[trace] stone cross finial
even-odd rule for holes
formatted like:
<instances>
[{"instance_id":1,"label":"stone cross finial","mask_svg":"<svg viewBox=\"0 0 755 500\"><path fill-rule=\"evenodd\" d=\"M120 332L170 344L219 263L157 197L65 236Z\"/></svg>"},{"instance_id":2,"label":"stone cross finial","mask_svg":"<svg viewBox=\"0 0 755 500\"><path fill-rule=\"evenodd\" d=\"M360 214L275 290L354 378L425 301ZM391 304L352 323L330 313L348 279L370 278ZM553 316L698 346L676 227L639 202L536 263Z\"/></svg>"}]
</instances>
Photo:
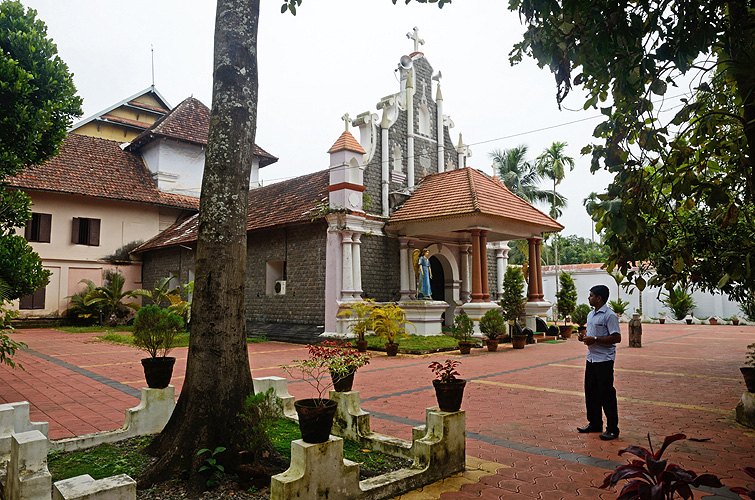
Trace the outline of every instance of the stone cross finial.
<instances>
[{"instance_id":1,"label":"stone cross finial","mask_svg":"<svg viewBox=\"0 0 755 500\"><path fill-rule=\"evenodd\" d=\"M349 130L350 118L349 114L347 113L340 118L345 122L345 131L347 131Z\"/></svg>"},{"instance_id":2,"label":"stone cross finial","mask_svg":"<svg viewBox=\"0 0 755 500\"><path fill-rule=\"evenodd\" d=\"M418 28L415 26L412 31L412 32L406 34L407 38L412 39L414 43L414 52L418 52L419 50L419 45L424 45L425 41L424 40L419 38L418 33Z\"/></svg>"}]
</instances>

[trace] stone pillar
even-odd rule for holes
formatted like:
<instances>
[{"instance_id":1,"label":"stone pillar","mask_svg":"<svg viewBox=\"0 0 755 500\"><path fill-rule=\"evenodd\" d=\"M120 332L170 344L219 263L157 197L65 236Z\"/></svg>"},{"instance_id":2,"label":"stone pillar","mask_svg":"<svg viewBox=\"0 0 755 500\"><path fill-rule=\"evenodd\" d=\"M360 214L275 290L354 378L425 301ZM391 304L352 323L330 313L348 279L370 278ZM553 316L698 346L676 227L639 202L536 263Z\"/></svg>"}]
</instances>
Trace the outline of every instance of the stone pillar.
<instances>
[{"instance_id":1,"label":"stone pillar","mask_svg":"<svg viewBox=\"0 0 755 500\"><path fill-rule=\"evenodd\" d=\"M348 231L341 232L342 254L342 275L341 300L346 301L353 300L353 273L352 250L352 232Z\"/></svg>"},{"instance_id":2,"label":"stone pillar","mask_svg":"<svg viewBox=\"0 0 755 500\"><path fill-rule=\"evenodd\" d=\"M481 267L480 244L480 229L471 229L472 241L472 302L483 302L483 296L481 278Z\"/></svg>"},{"instance_id":3,"label":"stone pillar","mask_svg":"<svg viewBox=\"0 0 755 500\"><path fill-rule=\"evenodd\" d=\"M508 264L508 256L510 249L506 242L500 242L495 246L496 266L496 300L501 300L503 289L503 280Z\"/></svg>"},{"instance_id":4,"label":"stone pillar","mask_svg":"<svg viewBox=\"0 0 755 500\"><path fill-rule=\"evenodd\" d=\"M352 238L352 258L353 280L353 291L354 289L353 297L360 300L363 292L362 288L361 271L361 233L357 232L354 232Z\"/></svg>"},{"instance_id":5,"label":"stone pillar","mask_svg":"<svg viewBox=\"0 0 755 500\"><path fill-rule=\"evenodd\" d=\"M471 286L469 276L469 267L470 245L464 245L460 247L461 274L460 302L465 303L470 300L471 290Z\"/></svg>"},{"instance_id":6,"label":"stone pillar","mask_svg":"<svg viewBox=\"0 0 755 500\"><path fill-rule=\"evenodd\" d=\"M415 275L413 263L412 259L412 255L415 248L415 242L409 239L407 251L408 263L408 273L410 277L409 284L410 282L410 300L417 300L417 276Z\"/></svg>"},{"instance_id":7,"label":"stone pillar","mask_svg":"<svg viewBox=\"0 0 755 500\"><path fill-rule=\"evenodd\" d=\"M528 272L529 276L528 285L528 302L534 302L538 300L538 286L537 284L538 280L537 263L538 255L536 247L537 238L528 238L529 250L529 265Z\"/></svg>"},{"instance_id":8,"label":"stone pillar","mask_svg":"<svg viewBox=\"0 0 755 500\"><path fill-rule=\"evenodd\" d=\"M535 267L536 273L537 297L537 300L543 300L544 296L542 280L542 260L541 256L542 244L542 239L536 239L536 263Z\"/></svg>"},{"instance_id":9,"label":"stone pillar","mask_svg":"<svg viewBox=\"0 0 755 500\"><path fill-rule=\"evenodd\" d=\"M482 288L482 301L488 301L490 297L489 288L489 282L487 258L487 230L480 230L480 257L481 263L480 276Z\"/></svg>"},{"instance_id":10,"label":"stone pillar","mask_svg":"<svg viewBox=\"0 0 755 500\"><path fill-rule=\"evenodd\" d=\"M400 248L400 300L405 301L410 300L411 296L410 277L413 273L410 256L408 251L409 247L408 244L409 240L405 238L399 238Z\"/></svg>"}]
</instances>

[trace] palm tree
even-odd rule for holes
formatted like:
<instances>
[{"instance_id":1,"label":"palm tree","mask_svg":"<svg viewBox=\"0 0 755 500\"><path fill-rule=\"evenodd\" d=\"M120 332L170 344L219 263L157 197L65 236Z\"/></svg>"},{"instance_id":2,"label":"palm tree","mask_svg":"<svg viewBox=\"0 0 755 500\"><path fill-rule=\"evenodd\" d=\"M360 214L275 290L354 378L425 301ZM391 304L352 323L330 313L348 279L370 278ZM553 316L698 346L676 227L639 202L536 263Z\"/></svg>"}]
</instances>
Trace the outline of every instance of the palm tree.
<instances>
[{"instance_id":1,"label":"palm tree","mask_svg":"<svg viewBox=\"0 0 755 500\"><path fill-rule=\"evenodd\" d=\"M178 277L175 275L169 275L171 276L164 277L156 281L153 290L141 289L134 290L132 293L137 296L145 297L151 301L152 303L160 306L167 302L173 303L171 296L181 296L178 287L170 288L170 281Z\"/></svg>"},{"instance_id":2,"label":"palm tree","mask_svg":"<svg viewBox=\"0 0 755 500\"><path fill-rule=\"evenodd\" d=\"M493 161L493 168L507 188L513 193L529 203L541 202L546 203L550 200L550 193L539 188L539 183L542 177L526 159L528 148L525 144L517 147L503 150L497 149L489 154Z\"/></svg>"},{"instance_id":3,"label":"palm tree","mask_svg":"<svg viewBox=\"0 0 755 500\"><path fill-rule=\"evenodd\" d=\"M136 296L133 290L124 292L125 279L120 272L106 272L105 281L104 285L96 288L92 298L87 300L87 305L95 304L102 307L104 314L108 318L107 323L112 326L118 324L120 318L126 317L126 307L137 311L140 307L138 303L122 302L126 298L135 298Z\"/></svg>"}]
</instances>

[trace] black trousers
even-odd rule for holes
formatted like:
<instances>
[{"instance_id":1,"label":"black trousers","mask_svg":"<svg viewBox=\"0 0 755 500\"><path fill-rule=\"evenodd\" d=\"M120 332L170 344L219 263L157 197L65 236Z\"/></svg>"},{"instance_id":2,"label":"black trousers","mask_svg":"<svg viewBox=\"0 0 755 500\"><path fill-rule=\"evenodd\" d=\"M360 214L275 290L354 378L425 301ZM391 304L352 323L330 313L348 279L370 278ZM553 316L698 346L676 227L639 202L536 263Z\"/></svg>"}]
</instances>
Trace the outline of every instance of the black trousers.
<instances>
[{"instance_id":1,"label":"black trousers","mask_svg":"<svg viewBox=\"0 0 755 500\"><path fill-rule=\"evenodd\" d=\"M597 427L602 427L602 413L606 414L606 430L618 433L618 416L616 392L613 382L614 361L592 362L587 361L586 365L584 386L587 418L590 424Z\"/></svg>"}]
</instances>

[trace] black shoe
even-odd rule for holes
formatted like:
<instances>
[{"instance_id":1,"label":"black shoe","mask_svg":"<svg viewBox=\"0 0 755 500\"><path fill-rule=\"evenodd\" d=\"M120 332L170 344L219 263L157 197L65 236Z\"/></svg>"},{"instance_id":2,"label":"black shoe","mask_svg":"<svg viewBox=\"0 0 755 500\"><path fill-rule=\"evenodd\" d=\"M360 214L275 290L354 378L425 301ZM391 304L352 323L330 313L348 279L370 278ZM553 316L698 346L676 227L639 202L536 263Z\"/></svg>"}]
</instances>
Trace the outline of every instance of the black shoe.
<instances>
[{"instance_id":1,"label":"black shoe","mask_svg":"<svg viewBox=\"0 0 755 500\"><path fill-rule=\"evenodd\" d=\"M617 431L608 431L607 429L607 431L603 433L599 436L601 440L607 440L605 441L617 439L619 436L619 432Z\"/></svg>"},{"instance_id":2,"label":"black shoe","mask_svg":"<svg viewBox=\"0 0 755 500\"><path fill-rule=\"evenodd\" d=\"M577 429L579 433L587 433L602 432L602 426L595 426L591 424L589 424L583 427L578 427Z\"/></svg>"}]
</instances>

